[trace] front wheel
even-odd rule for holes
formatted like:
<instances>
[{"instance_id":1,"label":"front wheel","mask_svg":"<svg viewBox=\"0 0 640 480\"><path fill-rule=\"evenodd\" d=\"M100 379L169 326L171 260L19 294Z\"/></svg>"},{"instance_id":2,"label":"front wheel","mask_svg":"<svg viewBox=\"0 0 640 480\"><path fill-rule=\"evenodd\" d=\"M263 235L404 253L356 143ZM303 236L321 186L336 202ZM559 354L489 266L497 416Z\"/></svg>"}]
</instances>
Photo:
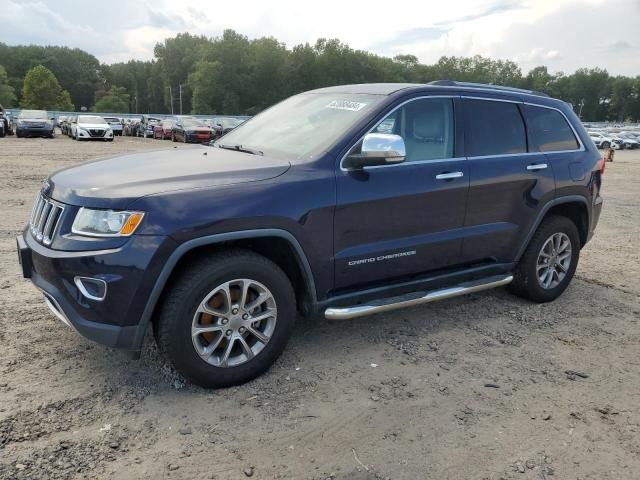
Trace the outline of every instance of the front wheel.
<instances>
[{"instance_id":1,"label":"front wheel","mask_svg":"<svg viewBox=\"0 0 640 480\"><path fill-rule=\"evenodd\" d=\"M574 275L579 259L581 243L577 228L573 221L566 217L553 215L546 218L538 228L516 268L513 281L510 285L510 290L517 295L541 303L553 301L566 289Z\"/></svg>"},{"instance_id":2,"label":"front wheel","mask_svg":"<svg viewBox=\"0 0 640 480\"><path fill-rule=\"evenodd\" d=\"M194 383L207 388L226 387L243 383L260 375L279 357L292 333L296 315L295 296L290 281L281 269L269 259L245 250L232 250L194 261L172 285L154 325L154 331L158 345L180 373Z\"/></svg>"}]
</instances>

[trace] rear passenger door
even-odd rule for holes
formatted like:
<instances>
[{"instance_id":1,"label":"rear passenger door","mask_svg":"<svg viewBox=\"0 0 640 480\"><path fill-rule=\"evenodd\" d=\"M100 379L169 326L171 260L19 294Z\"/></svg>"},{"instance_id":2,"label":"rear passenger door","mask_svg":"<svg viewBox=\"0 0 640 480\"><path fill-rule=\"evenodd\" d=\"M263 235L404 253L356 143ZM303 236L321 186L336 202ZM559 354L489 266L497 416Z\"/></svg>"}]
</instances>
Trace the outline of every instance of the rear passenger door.
<instances>
[{"instance_id":1,"label":"rear passenger door","mask_svg":"<svg viewBox=\"0 0 640 480\"><path fill-rule=\"evenodd\" d=\"M551 164L543 153L529 151L526 126L524 120L525 106L521 101L498 98L469 98L462 98L465 114L465 151L468 159L470 183L462 255L463 263L509 263L515 260L520 246L533 224L538 213L544 204L553 199L555 192L554 177Z\"/></svg>"},{"instance_id":2,"label":"rear passenger door","mask_svg":"<svg viewBox=\"0 0 640 480\"><path fill-rule=\"evenodd\" d=\"M556 190L556 196L577 195L584 195L584 181L589 171L589 166L582 162L589 162L591 156L586 153L576 133L563 113L555 108L537 105L526 104L524 108L525 118L528 128L531 151L544 153L548 164L553 166Z\"/></svg>"}]
</instances>

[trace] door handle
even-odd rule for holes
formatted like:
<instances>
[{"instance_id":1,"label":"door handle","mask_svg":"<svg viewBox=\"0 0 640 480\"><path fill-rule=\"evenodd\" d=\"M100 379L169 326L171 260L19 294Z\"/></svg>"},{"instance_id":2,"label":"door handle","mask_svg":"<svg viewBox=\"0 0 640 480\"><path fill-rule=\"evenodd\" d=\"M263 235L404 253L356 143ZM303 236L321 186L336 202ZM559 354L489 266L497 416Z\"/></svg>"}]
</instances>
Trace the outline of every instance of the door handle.
<instances>
[{"instance_id":1,"label":"door handle","mask_svg":"<svg viewBox=\"0 0 640 480\"><path fill-rule=\"evenodd\" d=\"M526 167L528 171L535 171L544 169L548 168L548 167L547 163L540 163L538 164L531 164Z\"/></svg>"},{"instance_id":2,"label":"door handle","mask_svg":"<svg viewBox=\"0 0 640 480\"><path fill-rule=\"evenodd\" d=\"M463 177L463 172L459 171L455 171L457 172L452 172L442 173L435 176L436 179L441 180L447 180L452 179L459 178Z\"/></svg>"}]
</instances>

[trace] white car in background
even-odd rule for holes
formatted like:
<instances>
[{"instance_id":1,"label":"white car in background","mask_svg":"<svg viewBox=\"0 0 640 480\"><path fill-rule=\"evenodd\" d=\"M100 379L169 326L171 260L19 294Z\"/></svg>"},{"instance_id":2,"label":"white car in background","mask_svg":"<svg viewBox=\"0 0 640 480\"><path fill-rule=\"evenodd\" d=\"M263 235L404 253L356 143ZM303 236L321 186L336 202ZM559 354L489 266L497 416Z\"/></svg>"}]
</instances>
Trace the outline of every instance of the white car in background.
<instances>
[{"instance_id":1,"label":"white car in background","mask_svg":"<svg viewBox=\"0 0 640 480\"><path fill-rule=\"evenodd\" d=\"M611 147L615 149L620 149L620 145L613 140L610 136L597 132L588 132L590 137L598 149L607 149Z\"/></svg>"},{"instance_id":2,"label":"white car in background","mask_svg":"<svg viewBox=\"0 0 640 480\"><path fill-rule=\"evenodd\" d=\"M623 146L623 148L628 149L635 149L640 147L640 143L636 137L624 135L621 131L621 133L613 134L612 137L615 142L620 142Z\"/></svg>"},{"instance_id":3,"label":"white car in background","mask_svg":"<svg viewBox=\"0 0 640 480\"><path fill-rule=\"evenodd\" d=\"M114 136L113 131L110 126L103 117L92 115L78 115L76 120L72 125L72 137L76 140L94 140L113 141Z\"/></svg>"}]
</instances>

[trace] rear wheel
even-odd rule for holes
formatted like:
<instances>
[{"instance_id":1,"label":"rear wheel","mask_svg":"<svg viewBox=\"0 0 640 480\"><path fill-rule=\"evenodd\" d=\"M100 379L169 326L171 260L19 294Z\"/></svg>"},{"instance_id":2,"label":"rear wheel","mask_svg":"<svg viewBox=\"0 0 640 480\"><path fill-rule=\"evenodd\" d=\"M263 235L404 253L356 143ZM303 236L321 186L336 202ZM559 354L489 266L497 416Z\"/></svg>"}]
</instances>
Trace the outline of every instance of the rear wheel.
<instances>
[{"instance_id":1,"label":"rear wheel","mask_svg":"<svg viewBox=\"0 0 640 480\"><path fill-rule=\"evenodd\" d=\"M289 279L275 263L250 251L236 250L217 254L191 264L171 286L154 328L157 343L179 372L191 381L203 387L225 387L243 383L263 373L281 354L291 334L295 320L295 296Z\"/></svg>"},{"instance_id":2,"label":"rear wheel","mask_svg":"<svg viewBox=\"0 0 640 480\"><path fill-rule=\"evenodd\" d=\"M611 145L610 142L605 142L607 141L603 142L602 142L601 146L603 149L607 149L610 148Z\"/></svg>"},{"instance_id":3,"label":"rear wheel","mask_svg":"<svg viewBox=\"0 0 640 480\"><path fill-rule=\"evenodd\" d=\"M566 289L574 275L578 263L580 251L580 238L576 225L566 217L553 215L546 218L538 228L516 268L513 281L510 285L510 290L517 295L540 303L549 302L557 298Z\"/></svg>"}]
</instances>

